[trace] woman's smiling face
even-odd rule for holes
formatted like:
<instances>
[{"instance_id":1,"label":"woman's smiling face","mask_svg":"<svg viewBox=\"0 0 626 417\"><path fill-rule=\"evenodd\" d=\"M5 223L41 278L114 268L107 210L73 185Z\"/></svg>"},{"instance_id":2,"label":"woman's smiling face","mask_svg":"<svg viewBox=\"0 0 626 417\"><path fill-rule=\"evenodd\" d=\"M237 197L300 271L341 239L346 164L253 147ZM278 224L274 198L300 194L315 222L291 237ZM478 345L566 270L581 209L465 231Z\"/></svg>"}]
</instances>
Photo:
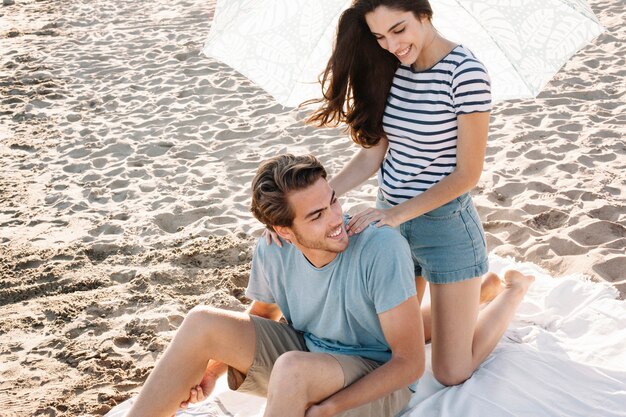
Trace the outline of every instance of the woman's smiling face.
<instances>
[{"instance_id":1,"label":"woman's smiling face","mask_svg":"<svg viewBox=\"0 0 626 417\"><path fill-rule=\"evenodd\" d=\"M426 24L427 18L418 19L411 11L403 11L389 8L385 6L379 6L371 12L366 14L365 17L368 27L377 40L380 46L384 49L395 55L403 65L411 65L416 61L421 53L429 33L429 25Z\"/></svg>"}]
</instances>

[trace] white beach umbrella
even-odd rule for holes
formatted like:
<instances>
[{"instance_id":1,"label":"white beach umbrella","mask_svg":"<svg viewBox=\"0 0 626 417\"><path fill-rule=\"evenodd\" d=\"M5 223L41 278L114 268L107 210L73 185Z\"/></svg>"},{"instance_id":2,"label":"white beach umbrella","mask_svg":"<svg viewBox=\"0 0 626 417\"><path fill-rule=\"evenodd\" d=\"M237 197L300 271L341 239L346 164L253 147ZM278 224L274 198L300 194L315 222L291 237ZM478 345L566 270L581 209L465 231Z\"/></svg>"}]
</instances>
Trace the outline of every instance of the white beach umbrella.
<instances>
[{"instance_id":1,"label":"white beach umbrella","mask_svg":"<svg viewBox=\"0 0 626 417\"><path fill-rule=\"evenodd\" d=\"M492 80L493 102L510 99L535 97L552 77L573 54L604 30L585 0L430 0L434 13L433 23L443 36L466 46L487 66ZM284 106L296 106L307 99L321 97L321 90L317 79L329 59L339 14L351 4L349 0L218 0L212 25L203 53L227 64L264 89Z\"/></svg>"}]
</instances>

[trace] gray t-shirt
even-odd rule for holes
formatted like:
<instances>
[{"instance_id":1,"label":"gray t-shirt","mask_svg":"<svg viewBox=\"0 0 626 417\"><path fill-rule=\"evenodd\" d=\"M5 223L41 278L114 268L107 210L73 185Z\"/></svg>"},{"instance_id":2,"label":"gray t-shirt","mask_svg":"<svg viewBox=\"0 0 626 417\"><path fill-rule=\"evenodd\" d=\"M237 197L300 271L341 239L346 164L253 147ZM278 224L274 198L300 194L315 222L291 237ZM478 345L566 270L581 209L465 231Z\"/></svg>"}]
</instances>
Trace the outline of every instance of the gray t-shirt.
<instances>
[{"instance_id":1,"label":"gray t-shirt","mask_svg":"<svg viewBox=\"0 0 626 417\"><path fill-rule=\"evenodd\" d=\"M361 233L350 237L349 247L323 268L315 268L294 245L285 244L281 249L276 244L267 245L263 237L258 241L253 259L250 279L246 294L249 299L278 305L287 321L294 329L303 332L308 350L315 352L325 352L360 356L380 362L387 362L391 356L390 349L384 337L377 315L395 307L416 294L413 265L408 244L395 229L370 225Z\"/></svg>"}]
</instances>

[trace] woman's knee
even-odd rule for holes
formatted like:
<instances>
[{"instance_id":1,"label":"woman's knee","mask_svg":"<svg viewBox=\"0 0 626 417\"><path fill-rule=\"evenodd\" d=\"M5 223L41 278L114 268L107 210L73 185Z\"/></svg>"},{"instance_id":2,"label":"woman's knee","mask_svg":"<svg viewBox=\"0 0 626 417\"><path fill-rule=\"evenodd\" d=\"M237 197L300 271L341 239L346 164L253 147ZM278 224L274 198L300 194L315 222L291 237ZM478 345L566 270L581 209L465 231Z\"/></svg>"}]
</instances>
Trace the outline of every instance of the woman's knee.
<instances>
[{"instance_id":1,"label":"woman's knee","mask_svg":"<svg viewBox=\"0 0 626 417\"><path fill-rule=\"evenodd\" d=\"M474 370L468 370L461 367L454 367L443 365L436 366L438 365L433 364L433 373L438 382L446 386L451 386L458 385L464 382L472 376Z\"/></svg>"}]
</instances>

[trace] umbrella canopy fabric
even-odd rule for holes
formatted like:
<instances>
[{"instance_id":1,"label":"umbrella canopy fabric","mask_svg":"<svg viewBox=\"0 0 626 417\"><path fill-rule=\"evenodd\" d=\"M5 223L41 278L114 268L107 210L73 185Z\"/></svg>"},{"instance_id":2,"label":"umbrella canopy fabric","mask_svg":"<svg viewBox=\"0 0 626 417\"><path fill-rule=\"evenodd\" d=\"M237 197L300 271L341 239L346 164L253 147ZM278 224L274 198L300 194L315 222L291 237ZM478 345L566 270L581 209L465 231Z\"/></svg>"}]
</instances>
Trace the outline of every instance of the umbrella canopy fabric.
<instances>
[{"instance_id":1,"label":"umbrella canopy fabric","mask_svg":"<svg viewBox=\"0 0 626 417\"><path fill-rule=\"evenodd\" d=\"M571 56L604 30L584 0L430 0L434 13L433 24L444 37L468 47L488 68L492 81L492 94L494 102L511 99L535 97L545 85ZM341 12L351 4L351 0L218 0L214 18L203 53L232 67L265 90L284 106L293 107L308 99L321 97L321 89L317 81L330 56L338 19Z\"/></svg>"}]
</instances>

